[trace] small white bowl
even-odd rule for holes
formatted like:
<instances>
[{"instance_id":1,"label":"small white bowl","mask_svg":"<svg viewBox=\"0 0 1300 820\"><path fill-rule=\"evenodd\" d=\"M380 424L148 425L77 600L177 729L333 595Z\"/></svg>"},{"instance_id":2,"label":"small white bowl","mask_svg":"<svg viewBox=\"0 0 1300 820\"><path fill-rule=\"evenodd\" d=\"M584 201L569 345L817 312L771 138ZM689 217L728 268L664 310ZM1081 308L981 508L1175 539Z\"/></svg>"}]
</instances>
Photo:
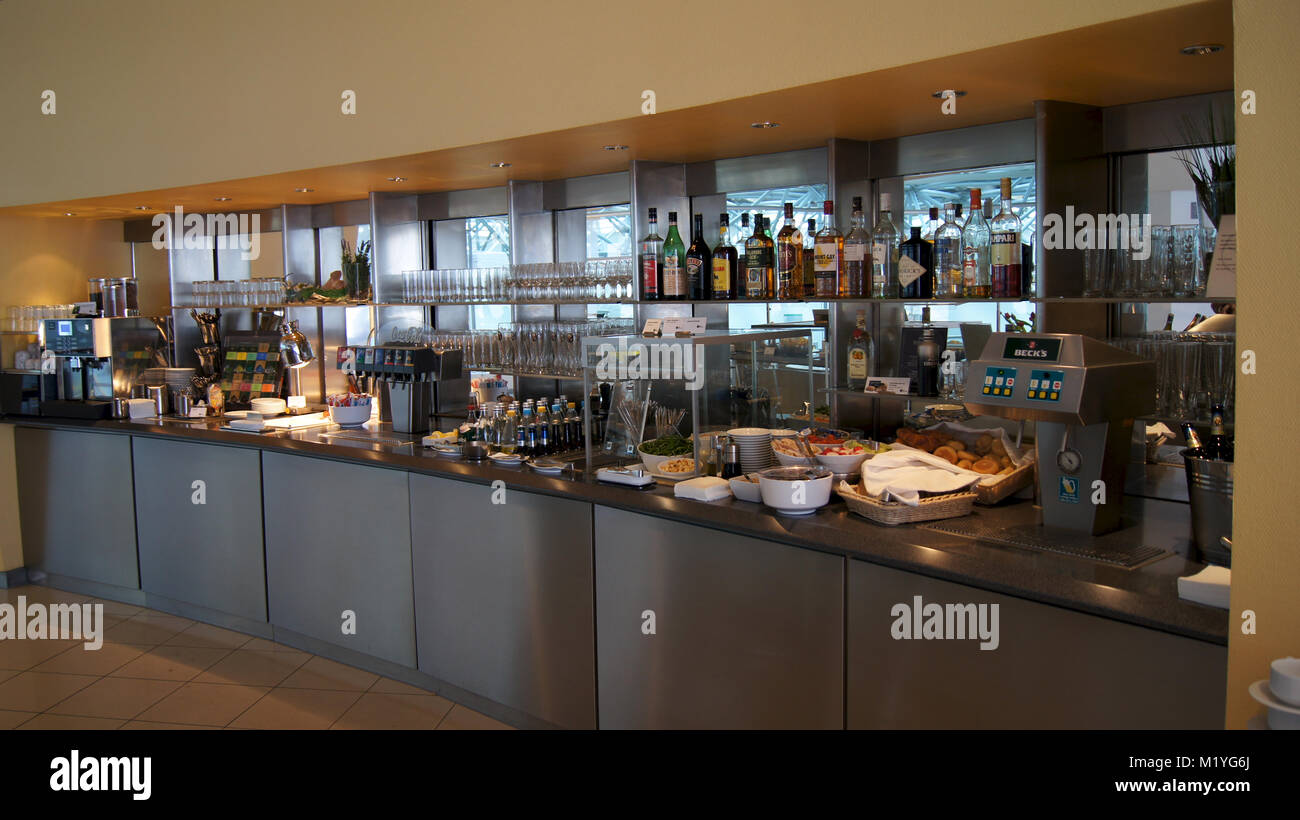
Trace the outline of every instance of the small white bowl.
<instances>
[{"instance_id":1,"label":"small white bowl","mask_svg":"<svg viewBox=\"0 0 1300 820\"><path fill-rule=\"evenodd\" d=\"M774 449L773 452L777 460L781 466L816 466L819 460L800 456L793 456Z\"/></svg>"},{"instance_id":2,"label":"small white bowl","mask_svg":"<svg viewBox=\"0 0 1300 820\"><path fill-rule=\"evenodd\" d=\"M1270 666L1269 688L1274 697L1284 702L1294 706L1300 707L1300 658L1287 657L1274 660Z\"/></svg>"},{"instance_id":3,"label":"small white bowl","mask_svg":"<svg viewBox=\"0 0 1300 820\"><path fill-rule=\"evenodd\" d=\"M637 453L641 458L643 464L653 472L658 472L661 465L669 460L677 458L689 458L693 459L693 453L689 453L676 456L664 456L654 455L646 453L638 445Z\"/></svg>"},{"instance_id":4,"label":"small white bowl","mask_svg":"<svg viewBox=\"0 0 1300 820\"><path fill-rule=\"evenodd\" d=\"M760 485L755 482L746 480L742 477L734 477L729 480L729 485L733 494L737 499L749 502L760 503L762 500Z\"/></svg>"},{"instance_id":5,"label":"small white bowl","mask_svg":"<svg viewBox=\"0 0 1300 820\"><path fill-rule=\"evenodd\" d=\"M371 419L371 406L329 406L330 417L333 422L344 427L357 427L363 425Z\"/></svg>"},{"instance_id":6,"label":"small white bowl","mask_svg":"<svg viewBox=\"0 0 1300 820\"><path fill-rule=\"evenodd\" d=\"M765 505L785 514L794 515L804 515L813 513L829 501L834 481L833 475L828 468L821 467L777 467L759 471L759 483L762 500ZM794 486L802 483L802 498L796 501ZM809 470L816 474L810 478L800 478Z\"/></svg>"}]
</instances>

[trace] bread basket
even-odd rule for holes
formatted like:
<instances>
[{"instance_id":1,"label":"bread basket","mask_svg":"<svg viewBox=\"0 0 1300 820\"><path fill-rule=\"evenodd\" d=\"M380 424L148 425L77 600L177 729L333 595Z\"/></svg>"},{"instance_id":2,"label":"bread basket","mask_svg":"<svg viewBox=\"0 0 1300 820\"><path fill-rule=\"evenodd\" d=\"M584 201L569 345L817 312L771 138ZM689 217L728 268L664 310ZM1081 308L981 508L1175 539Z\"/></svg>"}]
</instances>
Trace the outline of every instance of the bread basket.
<instances>
[{"instance_id":1,"label":"bread basket","mask_svg":"<svg viewBox=\"0 0 1300 820\"><path fill-rule=\"evenodd\" d=\"M968 490L925 497L915 507L897 502L883 502L855 491L846 491L837 487L837 492L852 511L875 522L888 526L957 517L970 513L978 494Z\"/></svg>"}]
</instances>

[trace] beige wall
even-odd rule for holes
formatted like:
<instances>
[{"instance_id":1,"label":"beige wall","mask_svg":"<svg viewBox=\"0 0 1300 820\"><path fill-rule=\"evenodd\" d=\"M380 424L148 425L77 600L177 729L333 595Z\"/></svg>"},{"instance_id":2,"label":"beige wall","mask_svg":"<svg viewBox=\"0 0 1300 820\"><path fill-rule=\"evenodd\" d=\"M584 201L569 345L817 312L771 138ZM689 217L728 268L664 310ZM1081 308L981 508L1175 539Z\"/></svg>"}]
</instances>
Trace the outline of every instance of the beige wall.
<instances>
[{"instance_id":1,"label":"beige wall","mask_svg":"<svg viewBox=\"0 0 1300 820\"><path fill-rule=\"evenodd\" d=\"M61 0L9 0L0 4L0 110L4 111L0 206L142 191L402 155L638 116L643 89L655 90L660 112L857 74L1187 4L1190 0L1102 0L1026 3L1022 0L930 0L925 5L837 0L801 6L786 0L664 0L651 4L597 0L498 0L489 4L447 0L224 0L220 2ZM357 93L356 117L340 114L340 93L347 88ZM41 115L41 93L56 92L56 115ZM693 30L701 47L687 50L683 37Z\"/></svg>"},{"instance_id":2,"label":"beige wall","mask_svg":"<svg viewBox=\"0 0 1300 820\"><path fill-rule=\"evenodd\" d=\"M1289 471L1300 456L1300 448L1291 434L1291 409L1300 405L1300 385L1295 364L1297 265L1289 252L1280 249L1295 233L1292 217L1300 184L1300 160L1296 152L1296 134L1300 132L1300 105L1293 86L1300 69L1294 39L1300 28L1300 4L1290 0L1234 0L1235 78L1238 98L1245 89L1256 91L1258 106L1255 116L1237 114L1239 263L1238 267L1239 350L1253 349L1259 358L1257 375L1238 375L1234 517L1234 549L1226 726L1239 729L1261 708L1247 695L1248 684L1268 676L1271 659L1300 655L1300 510L1295 480ZM1257 616L1257 635L1243 635L1240 628L1242 610L1252 610Z\"/></svg>"},{"instance_id":3,"label":"beige wall","mask_svg":"<svg viewBox=\"0 0 1300 820\"><path fill-rule=\"evenodd\" d=\"M123 240L123 226L121 221L91 221L74 218L61 219L49 218L0 217L0 315L7 315L7 306L30 304L59 304L87 300L86 280L92 276L129 276L131 272L130 248Z\"/></svg>"}]
</instances>

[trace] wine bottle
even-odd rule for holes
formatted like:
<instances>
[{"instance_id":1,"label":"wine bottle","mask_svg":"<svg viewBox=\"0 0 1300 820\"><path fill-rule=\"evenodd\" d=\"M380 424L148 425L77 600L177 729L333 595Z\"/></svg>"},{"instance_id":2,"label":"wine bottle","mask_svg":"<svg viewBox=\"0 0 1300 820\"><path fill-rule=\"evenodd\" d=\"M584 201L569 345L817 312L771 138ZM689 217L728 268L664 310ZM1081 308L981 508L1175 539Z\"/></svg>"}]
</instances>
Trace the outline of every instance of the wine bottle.
<instances>
[{"instance_id":1,"label":"wine bottle","mask_svg":"<svg viewBox=\"0 0 1300 820\"><path fill-rule=\"evenodd\" d=\"M657 233L657 209L652 207L648 209L649 229L648 234L640 241L641 285L641 299L647 301L658 300L660 293L660 284L663 261L663 240Z\"/></svg>"},{"instance_id":2,"label":"wine bottle","mask_svg":"<svg viewBox=\"0 0 1300 820\"><path fill-rule=\"evenodd\" d=\"M729 228L729 215L725 213L719 215L719 242L712 254L712 300L730 300L736 297L736 286L738 271L738 257L736 247L730 243L728 236Z\"/></svg>"},{"instance_id":3,"label":"wine bottle","mask_svg":"<svg viewBox=\"0 0 1300 820\"><path fill-rule=\"evenodd\" d=\"M784 224L776 237L776 266L774 299L791 300L801 298L803 278L802 270L803 252L803 238L795 222L792 203L786 202L784 206Z\"/></svg>"},{"instance_id":4,"label":"wine bottle","mask_svg":"<svg viewBox=\"0 0 1300 820\"><path fill-rule=\"evenodd\" d=\"M680 301L686 299L688 292L686 250L677 226L677 212L670 210L668 233L663 246L663 265L661 299L671 301Z\"/></svg>"},{"instance_id":5,"label":"wine bottle","mask_svg":"<svg viewBox=\"0 0 1300 820\"><path fill-rule=\"evenodd\" d=\"M900 297L907 299L928 299L933 297L934 287L932 252L931 245L922 238L920 226L913 225L910 229L910 238L900 246L900 256L898 270Z\"/></svg>"},{"instance_id":6,"label":"wine bottle","mask_svg":"<svg viewBox=\"0 0 1300 820\"><path fill-rule=\"evenodd\" d=\"M699 301L711 298L711 281L710 273L712 252L703 239L703 214L695 214L693 218L692 241L686 253L686 261L689 299Z\"/></svg>"}]
</instances>

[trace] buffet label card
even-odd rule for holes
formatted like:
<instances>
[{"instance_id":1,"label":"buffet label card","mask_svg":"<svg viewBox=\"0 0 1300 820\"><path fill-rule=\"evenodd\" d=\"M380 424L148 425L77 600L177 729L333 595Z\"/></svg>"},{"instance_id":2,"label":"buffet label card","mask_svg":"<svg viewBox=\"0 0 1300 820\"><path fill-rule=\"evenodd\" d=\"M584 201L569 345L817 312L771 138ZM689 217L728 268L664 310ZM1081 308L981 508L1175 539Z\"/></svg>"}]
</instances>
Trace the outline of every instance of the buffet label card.
<instances>
[{"instance_id":1,"label":"buffet label card","mask_svg":"<svg viewBox=\"0 0 1300 820\"><path fill-rule=\"evenodd\" d=\"M656 336L660 333L663 320L656 318L646 320L642 333L643 336Z\"/></svg>"},{"instance_id":2,"label":"buffet label card","mask_svg":"<svg viewBox=\"0 0 1300 820\"><path fill-rule=\"evenodd\" d=\"M1225 214L1221 216L1206 289L1206 298L1231 298L1235 296L1236 247L1235 214Z\"/></svg>"},{"instance_id":3,"label":"buffet label card","mask_svg":"<svg viewBox=\"0 0 1300 820\"><path fill-rule=\"evenodd\" d=\"M910 394L911 378L877 377L869 377L864 392L884 393L902 395Z\"/></svg>"},{"instance_id":4,"label":"buffet label card","mask_svg":"<svg viewBox=\"0 0 1300 820\"><path fill-rule=\"evenodd\" d=\"M707 324L707 317L675 317L662 319L662 336L674 336L680 333L688 333L693 336L705 331Z\"/></svg>"}]
</instances>

